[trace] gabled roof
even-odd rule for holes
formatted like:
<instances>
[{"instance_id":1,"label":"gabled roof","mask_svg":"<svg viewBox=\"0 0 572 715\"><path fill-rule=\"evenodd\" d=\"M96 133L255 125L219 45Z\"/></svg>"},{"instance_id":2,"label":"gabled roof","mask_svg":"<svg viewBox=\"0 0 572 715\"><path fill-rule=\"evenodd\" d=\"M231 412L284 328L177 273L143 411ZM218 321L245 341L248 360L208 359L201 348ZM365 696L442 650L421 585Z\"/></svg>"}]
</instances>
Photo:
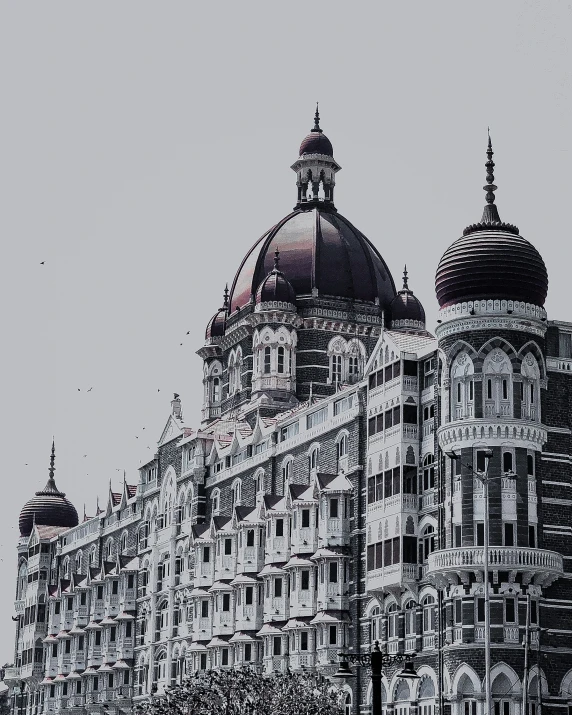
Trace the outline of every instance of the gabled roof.
<instances>
[{"instance_id":1,"label":"gabled roof","mask_svg":"<svg viewBox=\"0 0 572 715\"><path fill-rule=\"evenodd\" d=\"M353 488L351 483L344 474L335 475L317 474L317 482L321 491L334 491L338 492L345 491L351 491Z\"/></svg>"},{"instance_id":2,"label":"gabled roof","mask_svg":"<svg viewBox=\"0 0 572 715\"><path fill-rule=\"evenodd\" d=\"M287 512L288 508L286 502L286 497L277 495L264 495L264 502L266 509L278 512Z\"/></svg>"},{"instance_id":3,"label":"gabled roof","mask_svg":"<svg viewBox=\"0 0 572 715\"><path fill-rule=\"evenodd\" d=\"M314 494L314 485L307 485L291 484L289 487L290 496L292 501L314 502L317 501Z\"/></svg>"},{"instance_id":4,"label":"gabled roof","mask_svg":"<svg viewBox=\"0 0 572 715\"><path fill-rule=\"evenodd\" d=\"M210 533L210 524L196 524L198 525L193 525L191 529L194 540L202 540L211 541L212 539Z\"/></svg>"}]
</instances>

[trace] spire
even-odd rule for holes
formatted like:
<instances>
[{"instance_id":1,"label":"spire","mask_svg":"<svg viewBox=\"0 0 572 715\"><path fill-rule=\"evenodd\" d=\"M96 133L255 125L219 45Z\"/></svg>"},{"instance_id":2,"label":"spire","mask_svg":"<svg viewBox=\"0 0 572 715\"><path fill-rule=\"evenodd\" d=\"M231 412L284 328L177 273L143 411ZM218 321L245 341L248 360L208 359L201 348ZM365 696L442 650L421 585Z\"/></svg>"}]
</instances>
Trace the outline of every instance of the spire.
<instances>
[{"instance_id":1,"label":"spire","mask_svg":"<svg viewBox=\"0 0 572 715\"><path fill-rule=\"evenodd\" d=\"M228 283L227 283L224 290L223 295L223 310L228 310L229 304L229 294Z\"/></svg>"},{"instance_id":2,"label":"spire","mask_svg":"<svg viewBox=\"0 0 572 715\"><path fill-rule=\"evenodd\" d=\"M317 132L322 133L322 130L319 125L320 118L319 111L319 104L317 101L316 105L316 109L314 119L314 126L312 130L313 132Z\"/></svg>"},{"instance_id":3,"label":"spire","mask_svg":"<svg viewBox=\"0 0 572 715\"><path fill-rule=\"evenodd\" d=\"M278 249L276 249L274 255L274 260L273 269L274 273L279 271L279 267L280 253Z\"/></svg>"},{"instance_id":4,"label":"spire","mask_svg":"<svg viewBox=\"0 0 572 715\"><path fill-rule=\"evenodd\" d=\"M488 140L486 169L486 180L487 184L483 187L486 193L486 200L487 204L484 209L481 223L493 223L501 221L495 202L495 191L497 187L494 183L494 170L495 164L492 158L494 153L492 148L492 144L490 134L490 130L488 127Z\"/></svg>"},{"instance_id":5,"label":"spire","mask_svg":"<svg viewBox=\"0 0 572 715\"><path fill-rule=\"evenodd\" d=\"M404 268L403 277L403 290L409 290L408 287L408 274L407 269L405 264Z\"/></svg>"},{"instance_id":6,"label":"spire","mask_svg":"<svg viewBox=\"0 0 572 715\"><path fill-rule=\"evenodd\" d=\"M36 495L44 494L49 493L58 494L58 495L62 494L58 489L56 485L54 477L55 467L55 441L53 437L51 451L49 471L49 477L46 485L41 492L36 492Z\"/></svg>"}]
</instances>

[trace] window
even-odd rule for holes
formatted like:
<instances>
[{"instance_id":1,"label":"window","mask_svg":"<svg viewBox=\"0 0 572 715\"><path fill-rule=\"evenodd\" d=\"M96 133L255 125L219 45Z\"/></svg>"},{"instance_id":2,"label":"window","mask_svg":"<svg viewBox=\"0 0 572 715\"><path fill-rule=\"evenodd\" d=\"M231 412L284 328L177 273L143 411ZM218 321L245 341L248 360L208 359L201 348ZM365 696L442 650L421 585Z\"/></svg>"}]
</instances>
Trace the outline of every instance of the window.
<instances>
[{"instance_id":1,"label":"window","mask_svg":"<svg viewBox=\"0 0 572 715\"><path fill-rule=\"evenodd\" d=\"M210 561L210 547L208 546L204 546L202 550L203 557L202 559L204 563L209 563Z\"/></svg>"},{"instance_id":2,"label":"window","mask_svg":"<svg viewBox=\"0 0 572 715\"><path fill-rule=\"evenodd\" d=\"M338 581L338 563L335 561L330 561L329 564L329 582L332 583L337 583Z\"/></svg>"},{"instance_id":3,"label":"window","mask_svg":"<svg viewBox=\"0 0 572 715\"><path fill-rule=\"evenodd\" d=\"M276 656L280 656L282 653L282 640L281 636L274 636L273 639L273 655Z\"/></svg>"},{"instance_id":4,"label":"window","mask_svg":"<svg viewBox=\"0 0 572 715\"><path fill-rule=\"evenodd\" d=\"M266 347L265 346L263 356L264 354L264 374L269 374L271 371L271 349L270 347Z\"/></svg>"},{"instance_id":5,"label":"window","mask_svg":"<svg viewBox=\"0 0 572 715\"><path fill-rule=\"evenodd\" d=\"M305 569L301 571L301 590L309 590L309 583L310 571L306 569Z\"/></svg>"},{"instance_id":6,"label":"window","mask_svg":"<svg viewBox=\"0 0 572 715\"><path fill-rule=\"evenodd\" d=\"M201 617L204 618L208 618L209 614L209 604L208 600L203 599L202 601L201 599Z\"/></svg>"},{"instance_id":7,"label":"window","mask_svg":"<svg viewBox=\"0 0 572 715\"><path fill-rule=\"evenodd\" d=\"M398 608L396 604L391 604L388 609L387 614L388 614L387 627L387 634L388 638L396 638L398 635Z\"/></svg>"},{"instance_id":8,"label":"window","mask_svg":"<svg viewBox=\"0 0 572 715\"><path fill-rule=\"evenodd\" d=\"M508 472L513 473L513 456L512 452L503 452L503 472L507 473Z\"/></svg>"},{"instance_id":9,"label":"window","mask_svg":"<svg viewBox=\"0 0 572 715\"><path fill-rule=\"evenodd\" d=\"M328 417L328 409L329 408L325 407L312 413L307 416L307 428L309 429L318 425L322 424L326 422Z\"/></svg>"},{"instance_id":10,"label":"window","mask_svg":"<svg viewBox=\"0 0 572 715\"><path fill-rule=\"evenodd\" d=\"M278 598L282 597L282 581L283 581L281 577L279 577L274 579L274 598Z\"/></svg>"},{"instance_id":11,"label":"window","mask_svg":"<svg viewBox=\"0 0 572 715\"><path fill-rule=\"evenodd\" d=\"M424 458L423 465L423 490L427 491L435 487L435 476L434 457L431 453Z\"/></svg>"},{"instance_id":12,"label":"window","mask_svg":"<svg viewBox=\"0 0 572 715\"><path fill-rule=\"evenodd\" d=\"M310 510L308 509L302 509L301 512L301 527L304 528L308 528L310 525Z\"/></svg>"},{"instance_id":13,"label":"window","mask_svg":"<svg viewBox=\"0 0 572 715\"><path fill-rule=\"evenodd\" d=\"M536 538L536 529L535 525L529 525L528 529L528 533L529 547L535 548L537 547Z\"/></svg>"},{"instance_id":14,"label":"window","mask_svg":"<svg viewBox=\"0 0 572 715\"><path fill-rule=\"evenodd\" d=\"M505 613L504 615L505 619L505 623L516 623L516 599L513 597L507 597L505 600Z\"/></svg>"},{"instance_id":15,"label":"window","mask_svg":"<svg viewBox=\"0 0 572 715\"><path fill-rule=\"evenodd\" d=\"M347 456L348 452L348 440L347 435L343 435L337 443L337 456L338 460L343 458Z\"/></svg>"},{"instance_id":16,"label":"window","mask_svg":"<svg viewBox=\"0 0 572 715\"><path fill-rule=\"evenodd\" d=\"M279 346L277 352L278 373L281 374L285 373L285 351L284 347Z\"/></svg>"},{"instance_id":17,"label":"window","mask_svg":"<svg viewBox=\"0 0 572 715\"><path fill-rule=\"evenodd\" d=\"M413 601L409 601L405 606L405 636L410 636L416 634L416 617L415 604Z\"/></svg>"},{"instance_id":18,"label":"window","mask_svg":"<svg viewBox=\"0 0 572 715\"><path fill-rule=\"evenodd\" d=\"M329 644L332 645L337 645L337 626L335 625L330 625L329 628Z\"/></svg>"},{"instance_id":19,"label":"window","mask_svg":"<svg viewBox=\"0 0 572 715\"><path fill-rule=\"evenodd\" d=\"M453 616L455 625L462 625L462 599L458 598L453 600Z\"/></svg>"},{"instance_id":20,"label":"window","mask_svg":"<svg viewBox=\"0 0 572 715\"><path fill-rule=\"evenodd\" d=\"M425 361L424 364L424 388L426 389L434 384L435 376L435 371L436 361L434 357L430 359Z\"/></svg>"},{"instance_id":21,"label":"window","mask_svg":"<svg viewBox=\"0 0 572 715\"><path fill-rule=\"evenodd\" d=\"M246 533L246 546L249 547L253 547L255 544L255 533L254 529L248 529Z\"/></svg>"},{"instance_id":22,"label":"window","mask_svg":"<svg viewBox=\"0 0 572 715\"><path fill-rule=\"evenodd\" d=\"M224 554L227 555L231 555L232 553L232 539L230 538L225 538L224 541Z\"/></svg>"},{"instance_id":23,"label":"window","mask_svg":"<svg viewBox=\"0 0 572 715\"><path fill-rule=\"evenodd\" d=\"M504 546L515 546L515 524L511 522L505 522L503 525L503 530Z\"/></svg>"},{"instance_id":24,"label":"window","mask_svg":"<svg viewBox=\"0 0 572 715\"><path fill-rule=\"evenodd\" d=\"M245 605L252 605L253 601L253 587L251 586L247 586L245 590Z\"/></svg>"},{"instance_id":25,"label":"window","mask_svg":"<svg viewBox=\"0 0 572 715\"><path fill-rule=\"evenodd\" d=\"M476 546L484 546L484 522L475 522L475 534Z\"/></svg>"},{"instance_id":26,"label":"window","mask_svg":"<svg viewBox=\"0 0 572 715\"><path fill-rule=\"evenodd\" d=\"M485 599L479 596L476 600L476 623L483 623L485 619Z\"/></svg>"},{"instance_id":27,"label":"window","mask_svg":"<svg viewBox=\"0 0 572 715\"><path fill-rule=\"evenodd\" d=\"M282 537L284 534L284 519L282 518L277 518L275 522L275 536L278 537Z\"/></svg>"},{"instance_id":28,"label":"window","mask_svg":"<svg viewBox=\"0 0 572 715\"><path fill-rule=\"evenodd\" d=\"M226 593L222 595L222 609L225 613L226 612L230 611L230 594Z\"/></svg>"},{"instance_id":29,"label":"window","mask_svg":"<svg viewBox=\"0 0 572 715\"><path fill-rule=\"evenodd\" d=\"M339 514L339 508L338 510L339 503L339 499L337 498L330 498L329 503L329 514L330 518L338 518Z\"/></svg>"},{"instance_id":30,"label":"window","mask_svg":"<svg viewBox=\"0 0 572 715\"><path fill-rule=\"evenodd\" d=\"M337 384L342 382L342 355L333 355L331 359L331 380L333 384Z\"/></svg>"},{"instance_id":31,"label":"window","mask_svg":"<svg viewBox=\"0 0 572 715\"><path fill-rule=\"evenodd\" d=\"M559 357L564 358L572 358L572 334L568 333L559 333Z\"/></svg>"},{"instance_id":32,"label":"window","mask_svg":"<svg viewBox=\"0 0 572 715\"><path fill-rule=\"evenodd\" d=\"M244 647L244 660L247 662L251 661L252 657L252 644L248 643L246 643Z\"/></svg>"},{"instance_id":33,"label":"window","mask_svg":"<svg viewBox=\"0 0 572 715\"><path fill-rule=\"evenodd\" d=\"M428 595L422 600L423 612L423 632L431 632L435 631L436 619L436 608L434 596Z\"/></svg>"},{"instance_id":34,"label":"window","mask_svg":"<svg viewBox=\"0 0 572 715\"><path fill-rule=\"evenodd\" d=\"M212 381L211 399L213 403L218 403L220 400L220 377L214 377Z\"/></svg>"},{"instance_id":35,"label":"window","mask_svg":"<svg viewBox=\"0 0 572 715\"><path fill-rule=\"evenodd\" d=\"M527 458L527 474L530 476L534 476L535 471L534 470L534 456L528 453Z\"/></svg>"},{"instance_id":36,"label":"window","mask_svg":"<svg viewBox=\"0 0 572 715\"><path fill-rule=\"evenodd\" d=\"M303 651L307 651L308 649L308 632L306 631L301 631L300 634L300 650Z\"/></svg>"}]
</instances>

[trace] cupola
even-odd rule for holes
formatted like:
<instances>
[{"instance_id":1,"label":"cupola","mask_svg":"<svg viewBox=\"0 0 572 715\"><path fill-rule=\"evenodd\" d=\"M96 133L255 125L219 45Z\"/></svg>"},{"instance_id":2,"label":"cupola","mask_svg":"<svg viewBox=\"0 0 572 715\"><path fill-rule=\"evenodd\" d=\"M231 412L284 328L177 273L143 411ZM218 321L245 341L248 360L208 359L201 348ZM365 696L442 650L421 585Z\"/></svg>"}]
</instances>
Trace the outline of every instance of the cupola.
<instances>
[{"instance_id":1,"label":"cupola","mask_svg":"<svg viewBox=\"0 0 572 715\"><path fill-rule=\"evenodd\" d=\"M29 536L35 523L40 525L71 528L78 525L78 514L72 503L65 498L65 493L59 491L54 480L55 462L55 446L53 442L52 445L48 482L44 488L36 493L34 497L25 504L21 511L19 519L20 536Z\"/></svg>"},{"instance_id":2,"label":"cupola","mask_svg":"<svg viewBox=\"0 0 572 715\"><path fill-rule=\"evenodd\" d=\"M421 303L409 288L408 283L408 273L405 265L403 276L403 288L397 294L391 303L389 309L389 316L390 328L393 330L425 330L425 312Z\"/></svg>"},{"instance_id":3,"label":"cupola","mask_svg":"<svg viewBox=\"0 0 572 715\"><path fill-rule=\"evenodd\" d=\"M320 117L317 105L314 120L314 127L301 143L299 153L299 158L291 167L297 174L298 195L296 208L311 203L321 202L335 211L333 202L334 198L335 175L342 167L333 159L333 146L320 127Z\"/></svg>"},{"instance_id":4,"label":"cupola","mask_svg":"<svg viewBox=\"0 0 572 715\"><path fill-rule=\"evenodd\" d=\"M532 244L520 236L516 226L501 221L495 201L494 168L492 143L489 134L486 168L486 203L480 223L469 225L463 232L463 236L453 243L443 254L436 273L436 295L441 308L469 301L485 300L516 301L543 307L547 295L548 279L546 267L540 254Z\"/></svg>"},{"instance_id":5,"label":"cupola","mask_svg":"<svg viewBox=\"0 0 572 715\"><path fill-rule=\"evenodd\" d=\"M296 311L296 295L292 286L283 273L279 269L279 252L276 248L274 258L274 264L273 268L260 284L256 293L255 304L255 310L258 311L270 308L277 308L285 310Z\"/></svg>"}]
</instances>

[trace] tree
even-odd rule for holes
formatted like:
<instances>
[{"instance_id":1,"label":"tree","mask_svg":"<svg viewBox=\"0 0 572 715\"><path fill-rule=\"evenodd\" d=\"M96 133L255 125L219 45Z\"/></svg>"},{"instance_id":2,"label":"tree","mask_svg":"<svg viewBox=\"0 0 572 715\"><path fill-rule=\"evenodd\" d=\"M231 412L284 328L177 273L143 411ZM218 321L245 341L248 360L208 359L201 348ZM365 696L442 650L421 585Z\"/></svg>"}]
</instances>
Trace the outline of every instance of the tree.
<instances>
[{"instance_id":1,"label":"tree","mask_svg":"<svg viewBox=\"0 0 572 715\"><path fill-rule=\"evenodd\" d=\"M136 708L137 715L343 715L340 694L329 682L314 674L276 673L270 676L261 676L250 668L217 671L210 671L188 678L181 684L166 689L164 694L153 695L150 700Z\"/></svg>"},{"instance_id":2,"label":"tree","mask_svg":"<svg viewBox=\"0 0 572 715\"><path fill-rule=\"evenodd\" d=\"M0 715L10 715L11 711L9 696L9 692L8 687L0 692Z\"/></svg>"}]
</instances>

